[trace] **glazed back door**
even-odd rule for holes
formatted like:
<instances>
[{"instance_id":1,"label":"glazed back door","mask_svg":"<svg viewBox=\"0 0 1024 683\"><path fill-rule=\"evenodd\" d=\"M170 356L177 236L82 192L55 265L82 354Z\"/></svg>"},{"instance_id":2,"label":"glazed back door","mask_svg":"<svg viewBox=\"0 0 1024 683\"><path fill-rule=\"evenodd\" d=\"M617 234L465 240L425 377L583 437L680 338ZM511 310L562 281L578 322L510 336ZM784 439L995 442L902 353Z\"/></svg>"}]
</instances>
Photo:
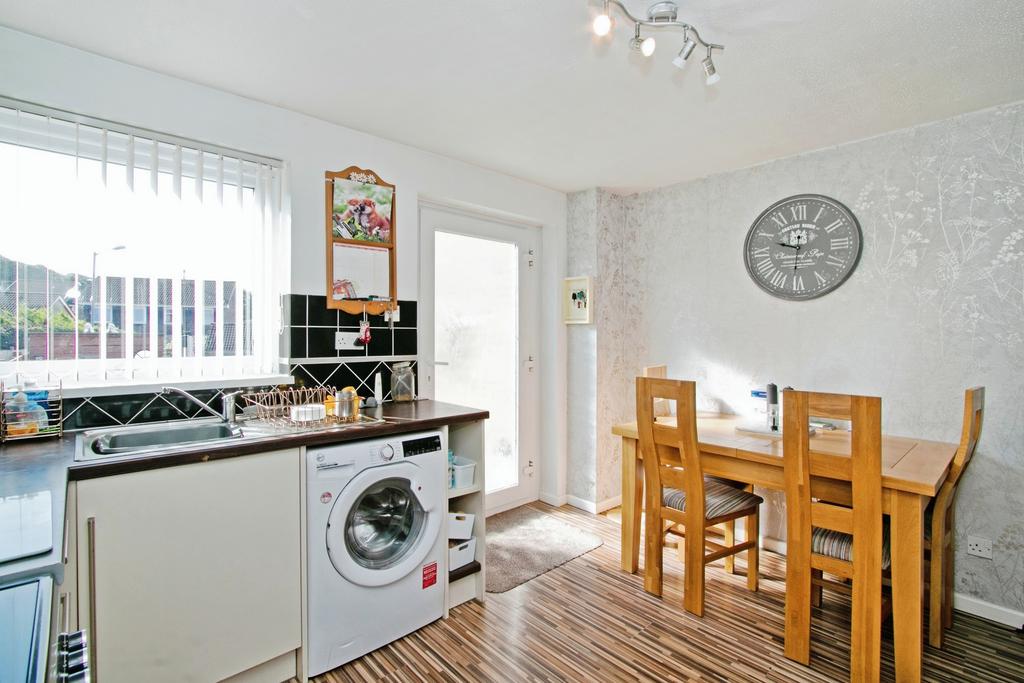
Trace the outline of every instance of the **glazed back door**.
<instances>
[{"instance_id":1,"label":"glazed back door","mask_svg":"<svg viewBox=\"0 0 1024 683\"><path fill-rule=\"evenodd\" d=\"M537 499L539 478L535 470L539 444L538 322L539 231L537 227L500 221L471 213L421 204L421 357L421 393L440 401L489 410L490 417L485 424L485 483L489 514Z\"/></svg>"}]
</instances>

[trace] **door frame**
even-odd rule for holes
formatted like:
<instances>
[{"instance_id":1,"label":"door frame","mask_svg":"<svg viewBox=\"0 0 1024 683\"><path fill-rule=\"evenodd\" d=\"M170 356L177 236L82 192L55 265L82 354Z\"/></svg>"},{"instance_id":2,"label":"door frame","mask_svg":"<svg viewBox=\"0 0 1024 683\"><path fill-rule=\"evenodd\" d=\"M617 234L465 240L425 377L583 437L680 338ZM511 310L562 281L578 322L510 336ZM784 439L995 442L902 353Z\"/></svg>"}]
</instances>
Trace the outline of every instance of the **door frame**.
<instances>
[{"instance_id":1,"label":"door frame","mask_svg":"<svg viewBox=\"0 0 1024 683\"><path fill-rule=\"evenodd\" d=\"M541 474L541 419L540 410L541 370L540 359L543 318L540 312L541 306L542 271L540 250L543 242L542 224L519 216L449 201L428 198L421 195L418 201L419 250L418 269L419 299L417 307L418 351L418 365L417 390L420 397L434 399L435 324L434 307L434 247L435 243L433 231L424 219L424 210L449 214L457 218L474 219L518 229L534 230L534 270L533 283L520 299L520 311L528 307L536 312L535 326L529 348L523 343L523 335L520 336L519 377L523 378L525 370L524 358L532 355L532 374L537 396L537 401L521 401L518 407L520 454L526 441L533 453L533 470L526 482L520 466L521 495L510 498L502 496L487 496L484 485L486 515L492 515L539 499ZM446 232L489 239L486 235L450 230ZM523 419L528 420L528 426L524 429ZM521 378L519 390L522 394L523 383ZM529 257L521 254L519 259Z\"/></svg>"}]
</instances>

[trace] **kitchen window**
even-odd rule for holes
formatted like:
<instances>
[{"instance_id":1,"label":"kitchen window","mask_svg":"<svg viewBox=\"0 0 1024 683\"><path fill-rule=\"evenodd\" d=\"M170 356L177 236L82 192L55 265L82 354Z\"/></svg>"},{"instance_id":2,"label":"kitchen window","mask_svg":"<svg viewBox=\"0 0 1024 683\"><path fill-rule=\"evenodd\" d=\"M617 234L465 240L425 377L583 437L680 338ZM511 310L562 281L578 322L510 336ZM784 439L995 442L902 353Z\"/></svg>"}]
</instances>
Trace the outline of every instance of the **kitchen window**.
<instances>
[{"instance_id":1,"label":"kitchen window","mask_svg":"<svg viewBox=\"0 0 1024 683\"><path fill-rule=\"evenodd\" d=\"M9 385L31 379L42 385L61 382L67 387L125 386L175 382L277 378L279 358L280 299L288 278L289 247L285 171L280 161L167 135L0 98L0 378Z\"/></svg>"}]
</instances>

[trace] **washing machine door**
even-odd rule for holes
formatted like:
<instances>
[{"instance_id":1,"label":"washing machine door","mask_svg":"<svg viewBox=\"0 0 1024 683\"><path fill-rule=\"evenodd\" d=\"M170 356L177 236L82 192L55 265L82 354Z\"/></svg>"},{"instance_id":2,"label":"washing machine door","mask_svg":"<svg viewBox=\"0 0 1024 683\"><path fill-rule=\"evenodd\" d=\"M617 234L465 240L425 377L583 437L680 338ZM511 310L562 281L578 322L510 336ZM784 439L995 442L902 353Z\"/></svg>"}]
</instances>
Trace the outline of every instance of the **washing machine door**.
<instances>
[{"instance_id":1,"label":"washing machine door","mask_svg":"<svg viewBox=\"0 0 1024 683\"><path fill-rule=\"evenodd\" d=\"M400 462L366 469L352 479L339 495L330 513L326 537L328 553L334 568L347 580L363 586L382 586L398 581L411 573L420 571L422 562L434 544L440 531L441 511L438 501L441 492L436 490L417 464Z\"/></svg>"}]
</instances>

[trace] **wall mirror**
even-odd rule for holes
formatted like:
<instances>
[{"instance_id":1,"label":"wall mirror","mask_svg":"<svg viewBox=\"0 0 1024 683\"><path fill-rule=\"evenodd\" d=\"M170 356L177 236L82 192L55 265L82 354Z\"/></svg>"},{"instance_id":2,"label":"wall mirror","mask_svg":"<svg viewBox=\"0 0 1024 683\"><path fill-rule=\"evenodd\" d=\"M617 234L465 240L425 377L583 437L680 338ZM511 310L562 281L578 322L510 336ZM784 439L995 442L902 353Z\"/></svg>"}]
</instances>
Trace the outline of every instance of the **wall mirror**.
<instances>
[{"instance_id":1,"label":"wall mirror","mask_svg":"<svg viewBox=\"0 0 1024 683\"><path fill-rule=\"evenodd\" d=\"M373 171L352 166L341 171L325 173L327 270L327 308L340 309L353 314L365 313L376 315L395 308L397 303L395 237L395 186L384 181Z\"/></svg>"}]
</instances>

